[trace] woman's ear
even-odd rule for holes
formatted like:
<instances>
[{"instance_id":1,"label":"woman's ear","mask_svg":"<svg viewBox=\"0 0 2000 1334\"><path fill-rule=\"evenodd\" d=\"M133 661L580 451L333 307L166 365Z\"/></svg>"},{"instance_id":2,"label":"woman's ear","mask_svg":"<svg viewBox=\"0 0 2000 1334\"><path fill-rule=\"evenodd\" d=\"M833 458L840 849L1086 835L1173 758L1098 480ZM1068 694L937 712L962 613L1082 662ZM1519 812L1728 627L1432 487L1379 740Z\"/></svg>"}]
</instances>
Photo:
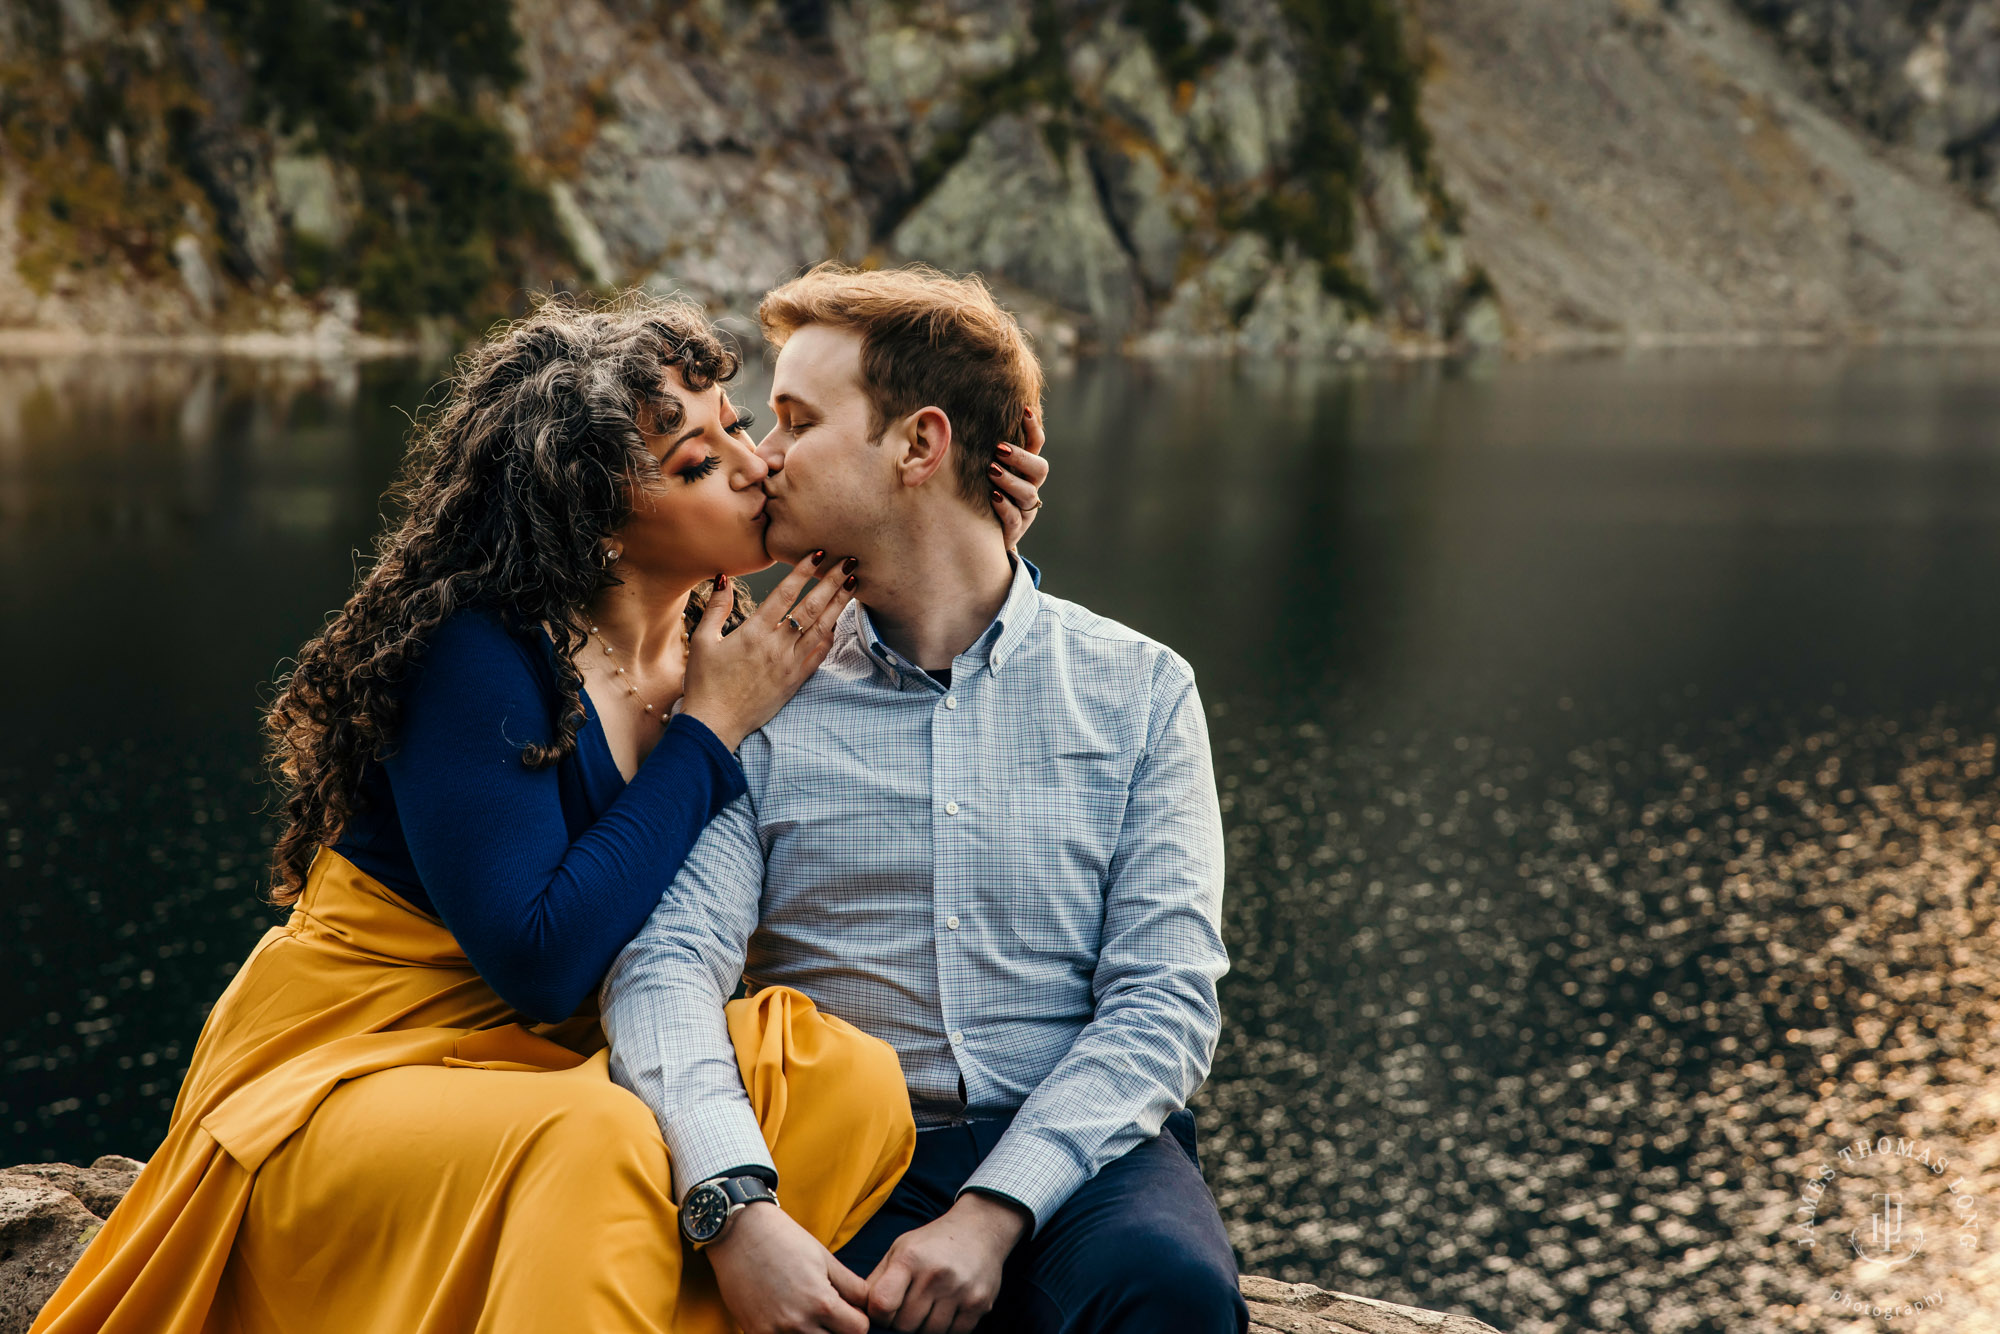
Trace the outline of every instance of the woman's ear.
<instances>
[{"instance_id":1,"label":"woman's ear","mask_svg":"<svg viewBox=\"0 0 2000 1334\"><path fill-rule=\"evenodd\" d=\"M951 451L952 431L950 420L943 410L928 405L906 418L900 435L902 451L897 461L899 477L905 486L915 487L925 484L943 467Z\"/></svg>"}]
</instances>

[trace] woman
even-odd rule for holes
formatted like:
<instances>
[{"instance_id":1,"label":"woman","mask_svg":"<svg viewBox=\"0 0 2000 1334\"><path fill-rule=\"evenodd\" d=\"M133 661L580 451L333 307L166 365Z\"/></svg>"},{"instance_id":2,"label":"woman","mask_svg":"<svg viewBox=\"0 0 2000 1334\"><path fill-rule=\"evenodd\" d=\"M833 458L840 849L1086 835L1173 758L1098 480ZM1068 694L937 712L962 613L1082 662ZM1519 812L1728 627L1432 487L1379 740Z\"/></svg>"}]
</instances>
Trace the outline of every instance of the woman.
<instances>
[{"instance_id":1,"label":"woman","mask_svg":"<svg viewBox=\"0 0 2000 1334\"><path fill-rule=\"evenodd\" d=\"M641 1331L727 1329L728 1319L699 1265L684 1271L665 1150L644 1104L612 1083L590 999L611 958L643 922L709 819L744 790L733 748L775 713L822 660L854 585L853 562L822 552L787 576L761 610L736 597L731 577L764 568L762 462L724 387L739 361L694 306L631 297L594 310L550 302L464 358L443 405L420 423L397 495L403 514L348 604L302 652L268 719L287 815L275 849L276 897L295 912L257 946L208 1019L161 1150L36 1323L35 1331ZM908 1164L914 1132L893 1052L779 988L731 1005L728 1023L783 1180L785 1209L833 1248L861 1226ZM1012 540L1037 505L1040 435L1033 423L996 506Z\"/></svg>"}]
</instances>

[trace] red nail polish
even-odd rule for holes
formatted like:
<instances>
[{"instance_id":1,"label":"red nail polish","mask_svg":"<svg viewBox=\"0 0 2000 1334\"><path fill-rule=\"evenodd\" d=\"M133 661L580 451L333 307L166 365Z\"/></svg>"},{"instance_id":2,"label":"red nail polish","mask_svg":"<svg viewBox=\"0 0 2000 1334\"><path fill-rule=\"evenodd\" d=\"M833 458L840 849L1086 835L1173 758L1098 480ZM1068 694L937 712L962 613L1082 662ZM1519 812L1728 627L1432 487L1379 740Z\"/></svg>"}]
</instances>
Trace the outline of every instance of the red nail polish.
<instances>
[{"instance_id":1,"label":"red nail polish","mask_svg":"<svg viewBox=\"0 0 2000 1334\"><path fill-rule=\"evenodd\" d=\"M715 577L714 586L716 592L721 592L725 586L727 581L727 576L724 574L719 574Z\"/></svg>"},{"instance_id":2,"label":"red nail polish","mask_svg":"<svg viewBox=\"0 0 2000 1334\"><path fill-rule=\"evenodd\" d=\"M816 566L824 559L826 553L824 549L820 549L813 552L810 558L810 563Z\"/></svg>"},{"instance_id":3,"label":"red nail polish","mask_svg":"<svg viewBox=\"0 0 2000 1334\"><path fill-rule=\"evenodd\" d=\"M996 446L996 452L1003 455L1012 453L1012 447L1005 443L1001 443Z\"/></svg>"},{"instance_id":4,"label":"red nail polish","mask_svg":"<svg viewBox=\"0 0 2000 1334\"><path fill-rule=\"evenodd\" d=\"M989 473L996 478L1004 474L998 464L989 465Z\"/></svg>"},{"instance_id":5,"label":"red nail polish","mask_svg":"<svg viewBox=\"0 0 2000 1334\"><path fill-rule=\"evenodd\" d=\"M843 587L851 591L856 585L858 581L858 576L851 574L844 580Z\"/></svg>"},{"instance_id":6,"label":"red nail polish","mask_svg":"<svg viewBox=\"0 0 2000 1334\"><path fill-rule=\"evenodd\" d=\"M843 562L841 569L845 572L851 573L858 568L858 558L850 557Z\"/></svg>"},{"instance_id":7,"label":"red nail polish","mask_svg":"<svg viewBox=\"0 0 2000 1334\"><path fill-rule=\"evenodd\" d=\"M995 490L991 493L996 503L1002 502L1004 498L1001 492L997 490Z\"/></svg>"}]
</instances>

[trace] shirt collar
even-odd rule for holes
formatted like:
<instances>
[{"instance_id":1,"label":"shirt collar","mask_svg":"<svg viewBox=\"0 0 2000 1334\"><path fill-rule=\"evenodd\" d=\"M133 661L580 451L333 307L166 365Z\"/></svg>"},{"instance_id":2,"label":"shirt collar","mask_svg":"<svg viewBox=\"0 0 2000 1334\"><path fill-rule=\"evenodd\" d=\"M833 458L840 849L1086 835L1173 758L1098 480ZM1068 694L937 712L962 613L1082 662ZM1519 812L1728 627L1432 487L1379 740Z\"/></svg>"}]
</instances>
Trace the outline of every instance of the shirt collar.
<instances>
[{"instance_id":1,"label":"shirt collar","mask_svg":"<svg viewBox=\"0 0 2000 1334\"><path fill-rule=\"evenodd\" d=\"M985 666L997 674L1027 639L1039 610L1039 594L1025 562L1010 556L1014 571L1008 594L992 623L954 663L954 672ZM900 684L913 679L935 682L933 678L883 643L864 604L854 602L856 642L866 656Z\"/></svg>"}]
</instances>

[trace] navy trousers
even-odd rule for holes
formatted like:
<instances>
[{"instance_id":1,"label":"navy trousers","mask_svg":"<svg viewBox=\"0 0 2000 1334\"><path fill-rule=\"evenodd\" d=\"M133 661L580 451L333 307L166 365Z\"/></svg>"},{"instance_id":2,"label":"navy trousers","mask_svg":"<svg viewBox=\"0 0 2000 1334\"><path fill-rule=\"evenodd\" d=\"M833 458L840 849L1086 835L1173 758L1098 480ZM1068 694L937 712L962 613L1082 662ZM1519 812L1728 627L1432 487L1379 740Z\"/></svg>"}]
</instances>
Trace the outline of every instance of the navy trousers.
<instances>
[{"instance_id":1,"label":"navy trousers","mask_svg":"<svg viewBox=\"0 0 2000 1334\"><path fill-rule=\"evenodd\" d=\"M1168 1119L1163 1134L1106 1165L1059 1209L1038 1234L1021 1242L1007 1263L1000 1296L980 1334L1243 1334L1248 1324L1234 1257L1212 1196L1200 1174L1192 1114L1181 1110ZM940 1217L1010 1123L1002 1118L919 1132L913 1164L882 1208L837 1255L843 1264L865 1279L899 1236Z\"/></svg>"}]
</instances>

